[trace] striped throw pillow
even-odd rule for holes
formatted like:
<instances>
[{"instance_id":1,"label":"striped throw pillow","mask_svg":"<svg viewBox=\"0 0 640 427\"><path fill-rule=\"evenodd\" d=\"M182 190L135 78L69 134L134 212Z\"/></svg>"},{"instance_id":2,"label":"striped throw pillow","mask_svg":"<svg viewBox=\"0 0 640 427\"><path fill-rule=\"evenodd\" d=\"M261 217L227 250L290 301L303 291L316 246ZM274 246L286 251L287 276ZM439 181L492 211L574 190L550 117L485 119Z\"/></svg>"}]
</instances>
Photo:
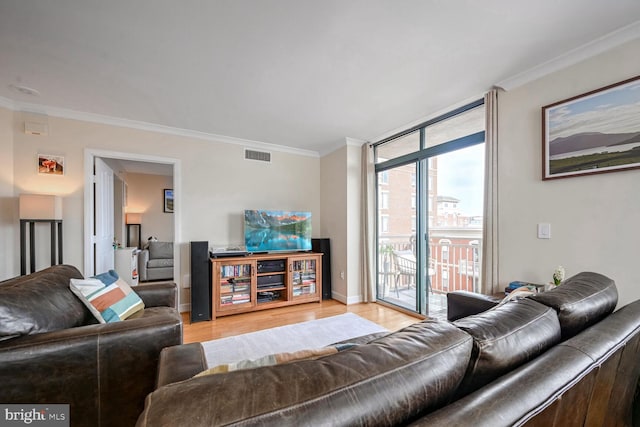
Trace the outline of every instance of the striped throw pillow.
<instances>
[{"instance_id":1,"label":"striped throw pillow","mask_svg":"<svg viewBox=\"0 0 640 427\"><path fill-rule=\"evenodd\" d=\"M144 303L125 281L119 278L117 273L113 270L109 270L109 272L100 274L86 279L70 279L70 289L88 308L100 323L110 323L124 320L136 312L140 310L144 309Z\"/></svg>"}]
</instances>

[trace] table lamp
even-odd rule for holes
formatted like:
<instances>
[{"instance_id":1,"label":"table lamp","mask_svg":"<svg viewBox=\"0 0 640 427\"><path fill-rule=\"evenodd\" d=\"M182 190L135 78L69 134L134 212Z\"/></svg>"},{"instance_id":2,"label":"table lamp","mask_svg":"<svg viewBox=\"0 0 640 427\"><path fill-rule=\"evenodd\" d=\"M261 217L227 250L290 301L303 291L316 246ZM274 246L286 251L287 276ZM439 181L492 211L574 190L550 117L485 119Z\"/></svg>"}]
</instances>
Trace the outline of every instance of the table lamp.
<instances>
[{"instance_id":1,"label":"table lamp","mask_svg":"<svg viewBox=\"0 0 640 427\"><path fill-rule=\"evenodd\" d=\"M50 223L51 231L51 265L56 264L56 251L57 253L57 263L62 264L62 249L63 245L62 234L62 200L61 196L36 194L20 194L19 199L20 235L21 263L21 275L26 275L26 269L27 223L29 226L29 249L30 274L35 271L35 246L36 242L35 223L43 222Z\"/></svg>"}]
</instances>

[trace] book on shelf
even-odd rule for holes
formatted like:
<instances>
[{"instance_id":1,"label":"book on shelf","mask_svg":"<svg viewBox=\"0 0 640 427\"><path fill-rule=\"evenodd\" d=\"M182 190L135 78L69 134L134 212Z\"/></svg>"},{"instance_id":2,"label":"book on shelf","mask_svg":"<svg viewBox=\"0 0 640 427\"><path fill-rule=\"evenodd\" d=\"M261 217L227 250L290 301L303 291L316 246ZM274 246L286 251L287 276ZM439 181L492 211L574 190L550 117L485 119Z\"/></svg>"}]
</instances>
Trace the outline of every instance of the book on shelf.
<instances>
[{"instance_id":1,"label":"book on shelf","mask_svg":"<svg viewBox=\"0 0 640 427\"><path fill-rule=\"evenodd\" d=\"M245 277L251 275L251 264L240 264L238 265L224 265L220 267L221 271L221 278Z\"/></svg>"},{"instance_id":2,"label":"book on shelf","mask_svg":"<svg viewBox=\"0 0 640 427\"><path fill-rule=\"evenodd\" d=\"M232 296L232 300L233 304L240 304L248 302L250 302L250 295L247 293L242 293L238 294L233 294Z\"/></svg>"},{"instance_id":3,"label":"book on shelf","mask_svg":"<svg viewBox=\"0 0 640 427\"><path fill-rule=\"evenodd\" d=\"M299 261L294 261L293 265L293 269L296 270L300 271L311 270L315 270L315 260L297 260Z\"/></svg>"},{"instance_id":4,"label":"book on shelf","mask_svg":"<svg viewBox=\"0 0 640 427\"><path fill-rule=\"evenodd\" d=\"M237 284L233 286L233 291L236 292L246 292L250 290L250 285L245 283L240 283L242 284Z\"/></svg>"}]
</instances>

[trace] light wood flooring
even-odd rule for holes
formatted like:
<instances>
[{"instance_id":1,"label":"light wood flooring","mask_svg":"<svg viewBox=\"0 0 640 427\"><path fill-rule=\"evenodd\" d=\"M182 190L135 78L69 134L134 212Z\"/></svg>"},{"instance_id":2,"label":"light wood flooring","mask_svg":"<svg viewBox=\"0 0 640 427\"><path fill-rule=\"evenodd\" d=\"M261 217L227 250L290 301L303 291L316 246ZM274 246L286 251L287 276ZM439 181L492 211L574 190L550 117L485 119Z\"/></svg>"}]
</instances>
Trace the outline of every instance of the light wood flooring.
<instances>
[{"instance_id":1,"label":"light wood flooring","mask_svg":"<svg viewBox=\"0 0 640 427\"><path fill-rule=\"evenodd\" d=\"M346 305L334 300L324 300L318 303L310 303L286 307L220 317L212 321L190 322L190 313L182 313L183 321L184 343L200 342L262 330L280 326L333 316L349 312L356 314L377 324L391 331L397 330L421 320L421 319L375 303L366 303Z\"/></svg>"}]
</instances>

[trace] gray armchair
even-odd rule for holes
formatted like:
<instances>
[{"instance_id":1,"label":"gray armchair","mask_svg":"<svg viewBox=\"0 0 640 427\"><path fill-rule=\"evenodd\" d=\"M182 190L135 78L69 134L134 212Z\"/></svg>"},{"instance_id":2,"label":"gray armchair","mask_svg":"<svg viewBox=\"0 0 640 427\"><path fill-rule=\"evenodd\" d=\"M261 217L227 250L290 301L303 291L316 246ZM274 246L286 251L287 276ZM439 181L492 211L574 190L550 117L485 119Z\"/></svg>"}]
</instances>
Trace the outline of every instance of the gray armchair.
<instances>
[{"instance_id":1,"label":"gray armchair","mask_svg":"<svg viewBox=\"0 0 640 427\"><path fill-rule=\"evenodd\" d=\"M140 281L163 280L168 280L173 279L174 273L174 253L173 242L156 242L152 241L147 244L149 245L138 254L138 266Z\"/></svg>"}]
</instances>

